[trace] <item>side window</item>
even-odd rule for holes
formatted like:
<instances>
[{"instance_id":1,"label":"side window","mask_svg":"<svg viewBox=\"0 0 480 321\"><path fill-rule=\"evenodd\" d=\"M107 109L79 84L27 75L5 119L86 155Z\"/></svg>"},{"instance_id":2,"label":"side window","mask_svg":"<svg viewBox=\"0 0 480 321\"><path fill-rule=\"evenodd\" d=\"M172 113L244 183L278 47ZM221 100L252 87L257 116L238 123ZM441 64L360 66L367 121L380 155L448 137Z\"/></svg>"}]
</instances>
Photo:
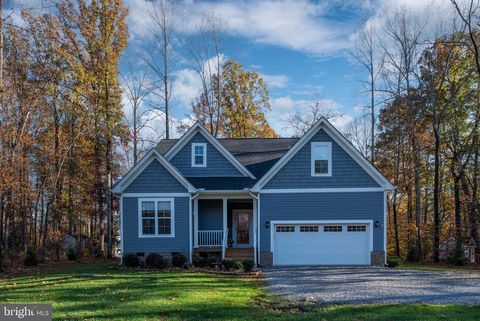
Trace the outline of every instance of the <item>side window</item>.
<instances>
[{"instance_id":1,"label":"side window","mask_svg":"<svg viewBox=\"0 0 480 321\"><path fill-rule=\"evenodd\" d=\"M311 142L311 176L332 176L332 159L331 142Z\"/></svg>"},{"instance_id":2,"label":"side window","mask_svg":"<svg viewBox=\"0 0 480 321\"><path fill-rule=\"evenodd\" d=\"M191 161L192 167L206 167L207 161L207 147L206 143L192 143L192 159Z\"/></svg>"},{"instance_id":3,"label":"side window","mask_svg":"<svg viewBox=\"0 0 480 321\"><path fill-rule=\"evenodd\" d=\"M139 199L139 235L141 236L174 237L174 199Z\"/></svg>"}]
</instances>

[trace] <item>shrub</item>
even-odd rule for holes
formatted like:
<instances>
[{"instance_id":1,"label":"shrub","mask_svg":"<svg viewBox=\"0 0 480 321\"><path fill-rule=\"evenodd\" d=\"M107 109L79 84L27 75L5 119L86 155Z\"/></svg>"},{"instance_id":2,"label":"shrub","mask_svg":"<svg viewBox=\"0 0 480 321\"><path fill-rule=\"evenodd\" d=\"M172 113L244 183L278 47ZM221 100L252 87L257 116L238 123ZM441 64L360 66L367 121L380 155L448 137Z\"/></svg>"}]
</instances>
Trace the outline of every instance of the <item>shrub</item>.
<instances>
[{"instance_id":1,"label":"shrub","mask_svg":"<svg viewBox=\"0 0 480 321\"><path fill-rule=\"evenodd\" d=\"M127 267L138 267L139 265L139 260L137 256L133 253L127 253L129 254L125 254L123 258L124 262L124 265Z\"/></svg>"},{"instance_id":2,"label":"shrub","mask_svg":"<svg viewBox=\"0 0 480 321\"><path fill-rule=\"evenodd\" d=\"M38 263L38 259L37 254L34 248L32 247L28 247L28 248L25 255L24 261L24 265L29 267L33 266L37 266Z\"/></svg>"},{"instance_id":3,"label":"shrub","mask_svg":"<svg viewBox=\"0 0 480 321\"><path fill-rule=\"evenodd\" d=\"M195 256L193 259L193 265L196 267L202 268L207 266L206 258L198 256Z\"/></svg>"},{"instance_id":4,"label":"shrub","mask_svg":"<svg viewBox=\"0 0 480 321\"><path fill-rule=\"evenodd\" d=\"M396 267L401 265L402 263L401 259L399 257L395 256L390 256L392 257L387 257L387 265L390 267Z\"/></svg>"},{"instance_id":5,"label":"shrub","mask_svg":"<svg viewBox=\"0 0 480 321\"><path fill-rule=\"evenodd\" d=\"M188 260L187 260L186 256L181 253L176 253L178 254L173 255L172 260L172 265L175 267L182 267L186 264Z\"/></svg>"},{"instance_id":6,"label":"shrub","mask_svg":"<svg viewBox=\"0 0 480 321\"><path fill-rule=\"evenodd\" d=\"M206 260L206 267L213 268L217 265L219 260L214 257L208 257L204 260Z\"/></svg>"},{"instance_id":7,"label":"shrub","mask_svg":"<svg viewBox=\"0 0 480 321\"><path fill-rule=\"evenodd\" d=\"M227 270L238 270L242 269L242 264L241 262L227 259L226 259L222 261L222 267Z\"/></svg>"},{"instance_id":8,"label":"shrub","mask_svg":"<svg viewBox=\"0 0 480 321\"><path fill-rule=\"evenodd\" d=\"M448 259L449 263L459 266L462 266L466 264L467 263L467 259L465 258L463 244L460 242L456 242L456 244L454 250L452 254Z\"/></svg>"},{"instance_id":9,"label":"shrub","mask_svg":"<svg viewBox=\"0 0 480 321\"><path fill-rule=\"evenodd\" d=\"M74 248L70 248L67 252L66 255L68 259L68 260L72 261L76 261L78 258L77 252Z\"/></svg>"},{"instance_id":10,"label":"shrub","mask_svg":"<svg viewBox=\"0 0 480 321\"><path fill-rule=\"evenodd\" d=\"M203 257L197 256L193 258L193 265L196 267L202 268L206 267L210 268L214 268L218 261L215 257Z\"/></svg>"},{"instance_id":11,"label":"shrub","mask_svg":"<svg viewBox=\"0 0 480 321\"><path fill-rule=\"evenodd\" d=\"M155 253L151 253L146 257L145 264L148 268L162 269L166 267L166 265L162 255Z\"/></svg>"},{"instance_id":12,"label":"shrub","mask_svg":"<svg viewBox=\"0 0 480 321\"><path fill-rule=\"evenodd\" d=\"M249 260L245 261L243 261L242 264L244 272L248 272L247 273L252 271L253 267L253 261Z\"/></svg>"}]
</instances>

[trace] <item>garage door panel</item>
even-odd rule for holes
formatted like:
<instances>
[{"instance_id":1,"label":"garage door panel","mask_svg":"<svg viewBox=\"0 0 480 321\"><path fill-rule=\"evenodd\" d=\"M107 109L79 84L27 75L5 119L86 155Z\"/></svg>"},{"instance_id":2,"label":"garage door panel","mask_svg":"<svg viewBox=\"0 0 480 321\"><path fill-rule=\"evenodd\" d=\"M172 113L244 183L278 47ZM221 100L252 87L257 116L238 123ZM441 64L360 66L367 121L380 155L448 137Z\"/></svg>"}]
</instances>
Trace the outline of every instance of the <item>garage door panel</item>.
<instances>
[{"instance_id":1,"label":"garage door panel","mask_svg":"<svg viewBox=\"0 0 480 321\"><path fill-rule=\"evenodd\" d=\"M300 226L306 224L295 224L294 232L284 232L285 228L277 229L282 231L277 231L275 226L273 245L275 265L290 265L313 264L317 265L350 264L369 264L370 248L370 231L368 225L365 231L348 232L347 228L349 224L342 224L342 232L324 232L323 225L319 225L318 232L300 232ZM291 231L291 228L286 229Z\"/></svg>"}]
</instances>

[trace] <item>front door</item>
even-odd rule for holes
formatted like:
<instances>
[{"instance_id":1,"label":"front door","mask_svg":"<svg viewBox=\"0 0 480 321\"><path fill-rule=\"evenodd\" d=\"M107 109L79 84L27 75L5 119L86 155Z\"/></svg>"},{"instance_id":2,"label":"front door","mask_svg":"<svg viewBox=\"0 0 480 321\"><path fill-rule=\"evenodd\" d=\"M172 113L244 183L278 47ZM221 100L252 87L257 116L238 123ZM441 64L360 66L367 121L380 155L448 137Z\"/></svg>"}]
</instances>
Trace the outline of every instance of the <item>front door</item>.
<instances>
[{"instance_id":1,"label":"front door","mask_svg":"<svg viewBox=\"0 0 480 321\"><path fill-rule=\"evenodd\" d=\"M233 210L233 230L234 246L239 247L252 247L252 210L247 209L245 210Z\"/></svg>"}]
</instances>

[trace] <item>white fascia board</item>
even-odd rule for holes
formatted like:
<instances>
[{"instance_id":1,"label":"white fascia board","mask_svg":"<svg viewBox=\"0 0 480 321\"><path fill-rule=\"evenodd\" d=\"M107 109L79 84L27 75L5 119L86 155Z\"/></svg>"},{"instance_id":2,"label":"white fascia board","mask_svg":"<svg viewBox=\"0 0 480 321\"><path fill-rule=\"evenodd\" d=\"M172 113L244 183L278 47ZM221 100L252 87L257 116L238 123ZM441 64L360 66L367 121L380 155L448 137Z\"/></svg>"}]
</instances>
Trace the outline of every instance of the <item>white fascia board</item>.
<instances>
[{"instance_id":1,"label":"white fascia board","mask_svg":"<svg viewBox=\"0 0 480 321\"><path fill-rule=\"evenodd\" d=\"M197 132L201 132L204 136L224 157L228 159L233 166L237 168L242 174L251 178L255 180L255 176L244 166L212 135L205 128L205 127L198 122L196 122L168 151L165 155L165 158L169 161L184 147Z\"/></svg>"},{"instance_id":2,"label":"white fascia board","mask_svg":"<svg viewBox=\"0 0 480 321\"><path fill-rule=\"evenodd\" d=\"M393 190L395 187L367 160L361 154L340 132L323 117L322 117L284 156L252 187L252 191L256 192L260 191L263 186L270 181L273 177L306 143L322 128L329 134L331 138L345 150L363 169L367 171L374 180L385 190Z\"/></svg>"},{"instance_id":3,"label":"white fascia board","mask_svg":"<svg viewBox=\"0 0 480 321\"><path fill-rule=\"evenodd\" d=\"M286 194L295 193L338 193L361 192L384 192L386 188L376 187L368 187L366 188L310 188L288 189L261 189L258 193L267 194L281 194L288 193Z\"/></svg>"}]
</instances>

